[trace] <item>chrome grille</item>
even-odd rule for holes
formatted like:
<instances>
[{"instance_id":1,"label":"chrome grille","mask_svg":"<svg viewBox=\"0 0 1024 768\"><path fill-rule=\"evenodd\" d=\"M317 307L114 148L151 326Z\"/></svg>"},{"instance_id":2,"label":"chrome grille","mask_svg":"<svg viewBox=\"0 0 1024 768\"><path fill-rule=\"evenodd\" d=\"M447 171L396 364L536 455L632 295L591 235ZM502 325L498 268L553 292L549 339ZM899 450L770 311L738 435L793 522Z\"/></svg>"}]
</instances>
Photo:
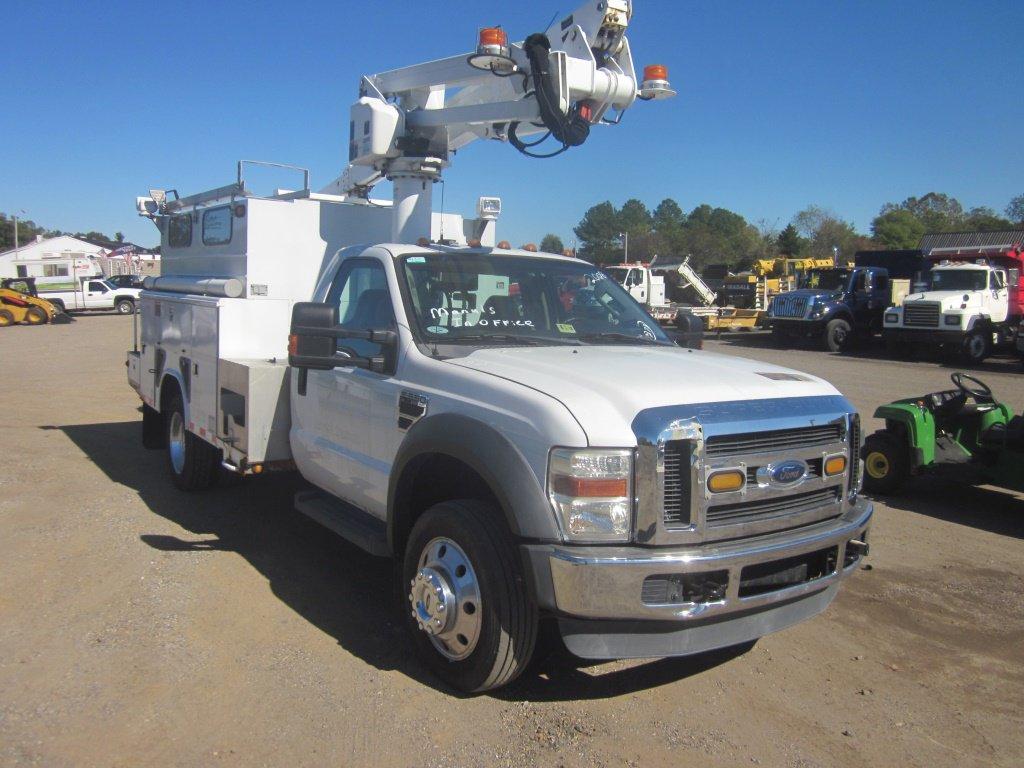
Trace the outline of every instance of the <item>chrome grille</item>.
<instances>
[{"instance_id":1,"label":"chrome grille","mask_svg":"<svg viewBox=\"0 0 1024 768\"><path fill-rule=\"evenodd\" d=\"M735 455L773 452L819 445L825 445L842 441L842 429L838 423L825 425L751 433L713 436L708 438L704 452L708 458L721 457Z\"/></svg>"},{"instance_id":2,"label":"chrome grille","mask_svg":"<svg viewBox=\"0 0 1024 768\"><path fill-rule=\"evenodd\" d=\"M852 414L850 422L850 463L849 486L848 490L852 493L855 489L860 470L861 430L859 414Z\"/></svg>"},{"instance_id":3,"label":"chrome grille","mask_svg":"<svg viewBox=\"0 0 1024 768\"><path fill-rule=\"evenodd\" d=\"M916 327L930 327L937 328L939 325L940 313L940 305L936 302L913 302L904 304L904 325Z\"/></svg>"},{"instance_id":4,"label":"chrome grille","mask_svg":"<svg viewBox=\"0 0 1024 768\"><path fill-rule=\"evenodd\" d=\"M691 445L688 440L666 442L664 462L664 522L670 526L688 525L690 521L689 500L689 460Z\"/></svg>"},{"instance_id":5,"label":"chrome grille","mask_svg":"<svg viewBox=\"0 0 1024 768\"><path fill-rule=\"evenodd\" d=\"M840 513L841 489L839 485L829 488L787 496L768 499L711 506L707 509L706 518L708 527L713 528L786 517L812 511L830 505L836 505L835 515Z\"/></svg>"},{"instance_id":6,"label":"chrome grille","mask_svg":"<svg viewBox=\"0 0 1024 768\"><path fill-rule=\"evenodd\" d=\"M772 315L776 317L803 318L807 307L807 297L803 296L788 296L784 294L775 297L772 306Z\"/></svg>"}]
</instances>

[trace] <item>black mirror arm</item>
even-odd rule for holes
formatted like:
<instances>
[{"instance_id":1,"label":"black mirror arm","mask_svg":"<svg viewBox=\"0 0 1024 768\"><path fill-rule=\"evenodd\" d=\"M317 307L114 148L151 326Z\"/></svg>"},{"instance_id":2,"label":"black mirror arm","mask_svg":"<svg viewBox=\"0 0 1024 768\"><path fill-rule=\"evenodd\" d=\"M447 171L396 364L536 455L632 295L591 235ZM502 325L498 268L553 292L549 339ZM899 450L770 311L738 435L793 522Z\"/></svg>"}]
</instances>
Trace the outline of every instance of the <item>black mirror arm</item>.
<instances>
[{"instance_id":1,"label":"black mirror arm","mask_svg":"<svg viewBox=\"0 0 1024 768\"><path fill-rule=\"evenodd\" d=\"M326 336L338 339L350 339L365 340L375 343L390 345L396 343L398 339L398 335L396 331L388 329L372 329L368 330L348 329L341 326L336 326L332 328L326 328L311 326L296 326L291 329L292 335L305 336Z\"/></svg>"}]
</instances>

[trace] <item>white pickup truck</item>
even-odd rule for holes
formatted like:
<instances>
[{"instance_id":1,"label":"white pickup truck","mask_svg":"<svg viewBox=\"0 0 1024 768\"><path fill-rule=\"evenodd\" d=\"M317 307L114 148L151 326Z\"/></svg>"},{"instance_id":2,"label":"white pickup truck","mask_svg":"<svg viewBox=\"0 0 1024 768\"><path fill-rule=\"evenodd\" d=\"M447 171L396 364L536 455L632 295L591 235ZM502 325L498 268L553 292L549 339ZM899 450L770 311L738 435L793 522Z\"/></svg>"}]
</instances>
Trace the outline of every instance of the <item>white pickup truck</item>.
<instances>
[{"instance_id":1,"label":"white pickup truck","mask_svg":"<svg viewBox=\"0 0 1024 768\"><path fill-rule=\"evenodd\" d=\"M39 296L59 307L63 311L69 313L84 311L115 311L121 314L134 314L139 298L140 289L120 288L101 278L82 278L80 290L40 291Z\"/></svg>"},{"instance_id":2,"label":"white pickup truck","mask_svg":"<svg viewBox=\"0 0 1024 768\"><path fill-rule=\"evenodd\" d=\"M552 624L573 654L594 659L683 655L743 644L824 611L866 554L872 504L861 495L860 422L853 406L828 382L774 365L678 347L614 279L584 261L494 246L499 199L481 197L477 220L431 213L430 190L451 146L443 143L505 130L511 117L565 131L552 111L596 124L608 107L623 110L636 98L654 99L668 87L663 67L638 86L623 33L631 10L627 0L591 0L542 34L505 47L502 30L485 29L478 52L364 78L353 112L349 170L321 193L304 189L259 198L245 187L240 163L237 183L177 200L157 190L136 204L161 229L162 273L141 293L139 344L127 354L128 379L143 401L143 444L166 450L170 477L186 492L209 488L222 468L248 475L296 467L309 486L296 497L296 508L370 553L396 559L405 627L423 662L451 685L470 692L492 689L512 681L530 661L541 621ZM364 166L393 181L394 201L369 201ZM558 93L585 100L559 108ZM582 124L562 140L581 142ZM495 76L513 66L523 77Z\"/></svg>"}]
</instances>

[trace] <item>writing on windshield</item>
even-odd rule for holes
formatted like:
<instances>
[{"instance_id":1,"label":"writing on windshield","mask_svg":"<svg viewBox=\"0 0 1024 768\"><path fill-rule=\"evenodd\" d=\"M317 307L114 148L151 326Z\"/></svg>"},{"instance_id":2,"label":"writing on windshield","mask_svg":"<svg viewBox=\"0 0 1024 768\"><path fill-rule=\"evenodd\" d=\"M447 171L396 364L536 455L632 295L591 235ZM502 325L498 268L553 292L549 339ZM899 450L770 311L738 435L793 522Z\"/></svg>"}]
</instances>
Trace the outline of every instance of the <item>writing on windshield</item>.
<instances>
[{"instance_id":1,"label":"writing on windshield","mask_svg":"<svg viewBox=\"0 0 1024 768\"><path fill-rule=\"evenodd\" d=\"M457 343L462 338L486 344L490 336L504 343L517 337L535 342L606 341L617 343L670 343L659 327L616 282L605 273L582 261L472 253L442 253L405 256L402 271L409 293L409 313L415 320L419 336L429 341Z\"/></svg>"}]
</instances>

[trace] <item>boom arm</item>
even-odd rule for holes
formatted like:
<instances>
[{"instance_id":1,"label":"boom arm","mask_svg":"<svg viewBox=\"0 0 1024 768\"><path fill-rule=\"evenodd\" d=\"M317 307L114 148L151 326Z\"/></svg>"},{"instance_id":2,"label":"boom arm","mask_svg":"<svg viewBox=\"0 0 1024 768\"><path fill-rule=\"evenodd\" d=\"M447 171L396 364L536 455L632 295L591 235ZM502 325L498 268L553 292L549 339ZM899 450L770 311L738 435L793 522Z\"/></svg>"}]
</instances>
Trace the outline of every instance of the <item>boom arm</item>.
<instances>
[{"instance_id":1,"label":"boom arm","mask_svg":"<svg viewBox=\"0 0 1024 768\"><path fill-rule=\"evenodd\" d=\"M522 153L535 157L549 157L585 142L592 124L616 123L637 98L649 100L673 96L664 66L647 67L644 82L638 85L626 30L632 15L632 0L590 0L569 15L553 23L547 31L510 46L501 28L483 29L477 51L363 77L358 101L351 108L348 168L321 192L364 199L374 185L386 179L395 182L393 238L398 242L410 242L430 232L430 189L449 163L453 152L480 138L509 142ZM550 135L555 140L553 153L532 150ZM529 143L522 138L544 133Z\"/></svg>"}]
</instances>

